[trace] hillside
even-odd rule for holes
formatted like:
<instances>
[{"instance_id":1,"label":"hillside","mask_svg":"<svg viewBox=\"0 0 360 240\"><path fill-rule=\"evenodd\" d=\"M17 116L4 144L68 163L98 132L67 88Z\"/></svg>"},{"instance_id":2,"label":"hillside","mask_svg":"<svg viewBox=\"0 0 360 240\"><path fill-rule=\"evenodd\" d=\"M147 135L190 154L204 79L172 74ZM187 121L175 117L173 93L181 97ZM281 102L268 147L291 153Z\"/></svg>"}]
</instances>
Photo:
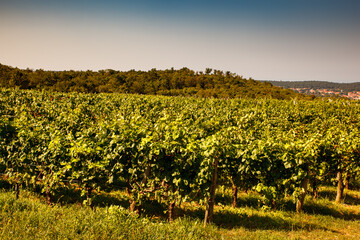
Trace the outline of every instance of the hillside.
<instances>
[{"instance_id":1,"label":"hillside","mask_svg":"<svg viewBox=\"0 0 360 240\"><path fill-rule=\"evenodd\" d=\"M266 81L268 82L275 86L281 87L284 88L299 88L320 89L326 89L337 90L341 90L345 92L356 91L360 91L360 82L350 83L338 83L323 81Z\"/></svg>"},{"instance_id":2,"label":"hillside","mask_svg":"<svg viewBox=\"0 0 360 240\"><path fill-rule=\"evenodd\" d=\"M173 96L190 96L203 97L226 98L262 98L285 99L299 98L300 99L309 99L313 98L290 90L274 86L271 83L256 81L252 79L246 79L229 71L225 72L208 68L203 72L196 72L187 68L176 70L172 69L162 70L153 69L148 71L140 71L132 70L124 72L109 69L97 71L45 71L41 69L36 70L26 69L20 69L0 64L0 87L7 88L19 87L21 89L42 89L61 92L79 92L94 93L107 92L130 93Z\"/></svg>"}]
</instances>

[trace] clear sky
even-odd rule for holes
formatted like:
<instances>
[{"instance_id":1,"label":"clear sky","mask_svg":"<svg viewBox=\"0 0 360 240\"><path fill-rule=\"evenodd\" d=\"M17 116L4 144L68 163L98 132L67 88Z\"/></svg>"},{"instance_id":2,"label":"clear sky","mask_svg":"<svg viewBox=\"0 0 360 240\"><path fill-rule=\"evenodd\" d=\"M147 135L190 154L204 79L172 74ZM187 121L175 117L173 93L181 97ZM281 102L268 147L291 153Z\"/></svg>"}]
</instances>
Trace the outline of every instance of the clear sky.
<instances>
[{"instance_id":1,"label":"clear sky","mask_svg":"<svg viewBox=\"0 0 360 240\"><path fill-rule=\"evenodd\" d=\"M178 0L130 0L126 1L104 0L55 0L0 0L0 63L21 68L53 70L89 70L112 69L124 71L132 69L140 70L178 68L186 67L198 71L210 68L226 71L230 71L247 78L251 77L258 80L316 80L340 82L360 82L360 0Z\"/></svg>"}]
</instances>

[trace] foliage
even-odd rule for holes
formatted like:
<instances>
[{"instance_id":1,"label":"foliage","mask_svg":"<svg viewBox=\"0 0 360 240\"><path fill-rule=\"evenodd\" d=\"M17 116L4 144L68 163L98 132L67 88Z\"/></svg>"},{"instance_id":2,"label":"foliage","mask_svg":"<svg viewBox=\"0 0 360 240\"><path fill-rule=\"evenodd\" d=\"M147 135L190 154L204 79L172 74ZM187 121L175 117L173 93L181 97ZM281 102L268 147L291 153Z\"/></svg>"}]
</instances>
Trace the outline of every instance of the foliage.
<instances>
[{"instance_id":1,"label":"foliage","mask_svg":"<svg viewBox=\"0 0 360 240\"><path fill-rule=\"evenodd\" d=\"M133 204L138 207L146 200L154 200L170 206L186 201L207 202L215 186L232 184L241 188L254 189L263 194L265 204L276 208L279 200L285 196L293 196L296 201L306 190L303 183L308 180L319 185L332 183L339 171L357 180L359 175L359 137L360 111L359 102L341 101L320 101L240 100L203 99L194 98L134 95L61 93L15 90L0 90L1 132L0 147L0 172L16 187L40 188L51 203L51 194L58 188L76 185L81 191L86 204L93 205L93 192L117 190L120 181L125 181ZM218 184L213 183L215 173L219 179Z\"/></svg>"},{"instance_id":2,"label":"foliage","mask_svg":"<svg viewBox=\"0 0 360 240\"><path fill-rule=\"evenodd\" d=\"M275 86L286 88L300 88L321 89L327 89L340 90L345 92L356 91L360 91L360 84L359 82L349 83L338 83L323 81L267 81L270 83Z\"/></svg>"},{"instance_id":3,"label":"foliage","mask_svg":"<svg viewBox=\"0 0 360 240\"><path fill-rule=\"evenodd\" d=\"M196 72L187 68L183 68L178 70L171 69L163 70L138 71L132 70L125 72L117 71L109 69L96 72L92 71L45 71L41 69L35 70L14 68L0 64L0 87L8 88L33 89L41 90L42 89L61 92L105 93L130 93L175 96L192 96L208 98L263 98L286 99L296 98L303 99L312 99L312 97L307 96L293 92L293 91L274 86L269 83L264 83L251 79L246 79L233 73L216 70L208 69L204 72Z\"/></svg>"}]
</instances>

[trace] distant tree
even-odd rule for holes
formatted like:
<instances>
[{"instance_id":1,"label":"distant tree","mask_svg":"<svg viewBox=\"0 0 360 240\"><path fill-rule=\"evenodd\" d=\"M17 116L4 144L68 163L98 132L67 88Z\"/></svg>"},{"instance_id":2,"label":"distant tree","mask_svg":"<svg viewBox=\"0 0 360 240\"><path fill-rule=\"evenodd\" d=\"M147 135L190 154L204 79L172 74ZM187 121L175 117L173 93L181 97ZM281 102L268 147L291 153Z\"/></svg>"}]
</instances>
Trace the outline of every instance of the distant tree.
<instances>
[{"instance_id":1,"label":"distant tree","mask_svg":"<svg viewBox=\"0 0 360 240\"><path fill-rule=\"evenodd\" d=\"M248 80L229 71L224 72L216 69L206 68L204 73L203 71L196 72L185 67L179 70L173 68L165 70L158 70L154 68L149 71L141 71L131 70L126 72L122 72L111 69L101 70L97 72L91 71L46 71L39 69L34 71L29 69L23 70L3 65L0 64L0 86L8 88L11 87L17 87L25 89L44 89L65 92L69 91L94 93L103 92L137 93L142 94L155 94L177 96L192 96L207 97L230 98L277 98L281 99L302 98L310 98L302 94L298 94L290 90L283 89L275 86L268 82L263 83L250 78Z\"/></svg>"}]
</instances>

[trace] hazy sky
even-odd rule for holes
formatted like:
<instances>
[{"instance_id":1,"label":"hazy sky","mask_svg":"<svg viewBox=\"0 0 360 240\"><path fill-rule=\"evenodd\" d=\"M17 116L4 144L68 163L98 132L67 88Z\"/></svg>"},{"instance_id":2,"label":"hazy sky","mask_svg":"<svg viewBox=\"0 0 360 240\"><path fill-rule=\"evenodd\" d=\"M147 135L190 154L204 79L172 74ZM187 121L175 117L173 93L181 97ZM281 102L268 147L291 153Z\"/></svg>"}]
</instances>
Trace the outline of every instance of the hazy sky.
<instances>
[{"instance_id":1,"label":"hazy sky","mask_svg":"<svg viewBox=\"0 0 360 240\"><path fill-rule=\"evenodd\" d=\"M199 71L209 68L232 72L259 80L317 80L343 82L360 82L360 0L210 0L147 0L131 0L125 1L97 0L78 1L62 0L0 0L0 63L14 67L51 70L89 70L112 69L126 71L132 69L141 70L173 68L178 69L184 67Z\"/></svg>"}]
</instances>

